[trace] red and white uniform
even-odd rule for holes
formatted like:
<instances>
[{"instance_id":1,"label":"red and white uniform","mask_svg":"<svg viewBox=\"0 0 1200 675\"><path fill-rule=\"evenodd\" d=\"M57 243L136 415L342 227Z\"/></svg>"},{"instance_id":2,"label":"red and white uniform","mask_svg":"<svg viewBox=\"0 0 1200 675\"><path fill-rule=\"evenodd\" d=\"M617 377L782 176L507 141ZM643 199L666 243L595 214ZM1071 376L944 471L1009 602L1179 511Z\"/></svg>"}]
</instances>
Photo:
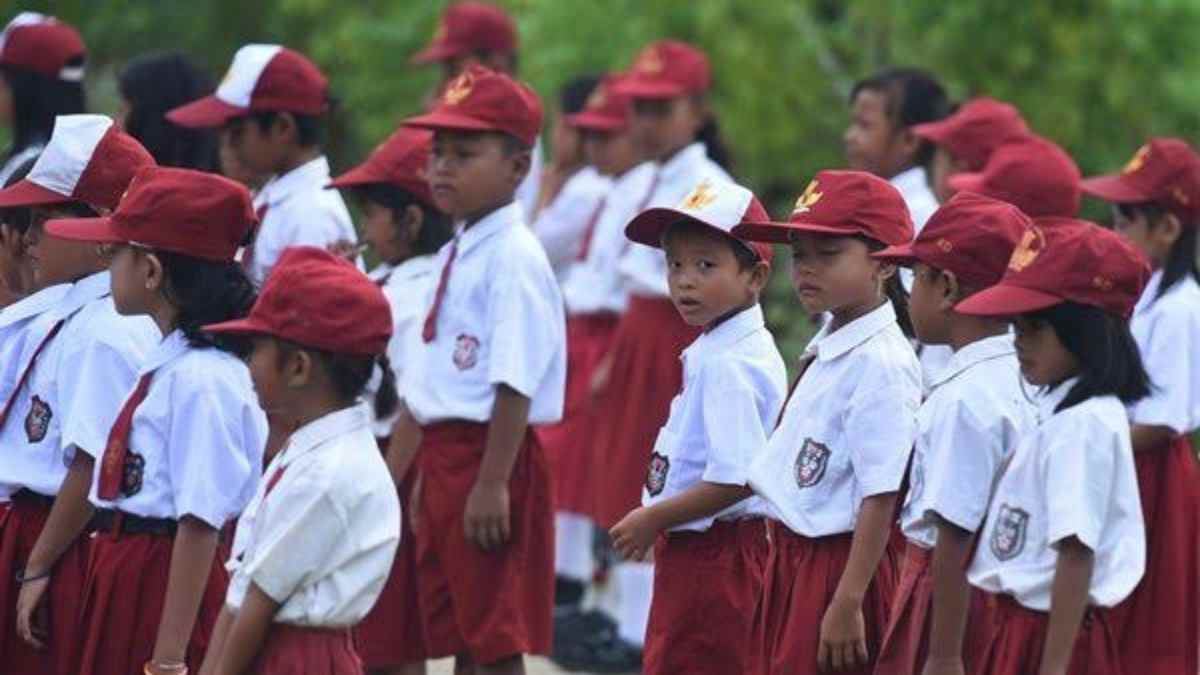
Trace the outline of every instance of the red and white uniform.
<instances>
[{"instance_id":1,"label":"red and white uniform","mask_svg":"<svg viewBox=\"0 0 1200 675\"><path fill-rule=\"evenodd\" d=\"M437 281L437 271L434 267L434 255L412 257L398 265L379 264L367 276L380 285L390 305L393 324L393 334L388 344L387 355L397 385L401 381L404 366L410 359L409 352L413 331L419 333L424 316L421 301ZM372 428L376 438L388 438L398 416L394 414L385 419L373 417ZM382 373L377 371L367 386L365 398L370 406L381 383Z\"/></svg>"},{"instance_id":2,"label":"red and white uniform","mask_svg":"<svg viewBox=\"0 0 1200 675\"><path fill-rule=\"evenodd\" d=\"M588 226L595 213L602 207L605 197L611 190L613 181L587 165L577 171L567 179L560 191L550 203L545 206L532 223L533 230L542 244L552 267L560 278L567 268L575 262Z\"/></svg>"}]
</instances>

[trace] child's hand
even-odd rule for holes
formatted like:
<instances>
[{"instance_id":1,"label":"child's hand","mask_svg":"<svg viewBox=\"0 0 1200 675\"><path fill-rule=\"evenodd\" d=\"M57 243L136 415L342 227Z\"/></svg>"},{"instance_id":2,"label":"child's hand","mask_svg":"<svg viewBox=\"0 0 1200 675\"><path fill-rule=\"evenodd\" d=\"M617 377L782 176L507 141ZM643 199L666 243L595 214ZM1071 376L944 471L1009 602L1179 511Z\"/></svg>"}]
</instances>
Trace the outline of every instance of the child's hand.
<instances>
[{"instance_id":1,"label":"child's hand","mask_svg":"<svg viewBox=\"0 0 1200 675\"><path fill-rule=\"evenodd\" d=\"M865 625L861 606L861 602L835 595L821 622L818 658L818 667L825 672L844 670L864 666L868 663L868 654L865 639Z\"/></svg>"},{"instance_id":2,"label":"child's hand","mask_svg":"<svg viewBox=\"0 0 1200 675\"><path fill-rule=\"evenodd\" d=\"M486 551L497 549L506 543L510 537L510 500L507 482L492 483L476 482L467 499L464 517L464 528L467 539Z\"/></svg>"},{"instance_id":3,"label":"child's hand","mask_svg":"<svg viewBox=\"0 0 1200 675\"><path fill-rule=\"evenodd\" d=\"M646 559L661 529L658 525L649 508L641 507L632 511L611 529L609 533L615 550L626 560L642 561Z\"/></svg>"},{"instance_id":4,"label":"child's hand","mask_svg":"<svg viewBox=\"0 0 1200 675\"><path fill-rule=\"evenodd\" d=\"M930 657L926 662L920 675L965 675L965 669L963 664L961 658L944 658Z\"/></svg>"},{"instance_id":5,"label":"child's hand","mask_svg":"<svg viewBox=\"0 0 1200 675\"><path fill-rule=\"evenodd\" d=\"M45 612L45 595L50 580L48 576L23 582L17 600L16 630L20 637L27 643L39 651L45 649L45 642L48 636Z\"/></svg>"}]
</instances>

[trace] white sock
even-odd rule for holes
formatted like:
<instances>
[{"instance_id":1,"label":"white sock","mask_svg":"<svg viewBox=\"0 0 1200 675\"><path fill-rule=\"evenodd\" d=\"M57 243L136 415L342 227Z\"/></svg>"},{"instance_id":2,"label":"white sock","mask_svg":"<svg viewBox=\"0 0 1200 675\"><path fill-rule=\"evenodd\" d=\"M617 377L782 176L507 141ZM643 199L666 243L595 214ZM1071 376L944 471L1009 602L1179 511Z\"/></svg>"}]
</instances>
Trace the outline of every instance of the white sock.
<instances>
[{"instance_id":1,"label":"white sock","mask_svg":"<svg viewBox=\"0 0 1200 675\"><path fill-rule=\"evenodd\" d=\"M594 573L593 546L593 529L591 521L583 515L560 511L555 513L555 526L556 546L555 569L556 575L587 584L591 582Z\"/></svg>"},{"instance_id":2,"label":"white sock","mask_svg":"<svg viewBox=\"0 0 1200 675\"><path fill-rule=\"evenodd\" d=\"M614 569L613 576L618 587L619 601L616 619L618 626L618 637L640 648L644 646L646 632L652 597L654 568L652 563L632 562L621 562Z\"/></svg>"}]
</instances>

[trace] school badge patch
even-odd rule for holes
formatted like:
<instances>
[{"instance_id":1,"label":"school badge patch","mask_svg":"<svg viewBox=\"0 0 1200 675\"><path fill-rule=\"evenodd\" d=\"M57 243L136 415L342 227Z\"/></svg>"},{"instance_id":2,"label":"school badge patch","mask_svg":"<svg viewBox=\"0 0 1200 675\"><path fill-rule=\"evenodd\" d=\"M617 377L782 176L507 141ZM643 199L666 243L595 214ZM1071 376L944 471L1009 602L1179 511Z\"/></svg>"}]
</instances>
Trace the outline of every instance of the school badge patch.
<instances>
[{"instance_id":1,"label":"school badge patch","mask_svg":"<svg viewBox=\"0 0 1200 675\"><path fill-rule=\"evenodd\" d=\"M31 406L24 423L27 438L29 443L38 443L44 439L53 416L53 411L45 401L34 395L32 399Z\"/></svg>"},{"instance_id":2,"label":"school badge patch","mask_svg":"<svg viewBox=\"0 0 1200 675\"><path fill-rule=\"evenodd\" d=\"M814 486L821 481L825 473L830 452L828 447L811 439L806 439L797 457L795 467L795 477L798 487L802 489Z\"/></svg>"},{"instance_id":3,"label":"school badge patch","mask_svg":"<svg viewBox=\"0 0 1200 675\"><path fill-rule=\"evenodd\" d=\"M991 551L998 559L1004 561L1014 558L1022 552L1026 541L1026 532L1029 519L1029 513L1022 509L1002 503L990 540Z\"/></svg>"},{"instance_id":4,"label":"school badge patch","mask_svg":"<svg viewBox=\"0 0 1200 675\"><path fill-rule=\"evenodd\" d=\"M477 337L465 334L460 334L456 339L456 344L453 356L453 362L460 371L464 371L473 368L477 362L478 352L480 343Z\"/></svg>"},{"instance_id":5,"label":"school badge patch","mask_svg":"<svg viewBox=\"0 0 1200 675\"><path fill-rule=\"evenodd\" d=\"M656 452L653 452L651 457L645 482L646 489L650 496L657 496L662 492L665 486L670 467L670 463L667 457Z\"/></svg>"}]
</instances>

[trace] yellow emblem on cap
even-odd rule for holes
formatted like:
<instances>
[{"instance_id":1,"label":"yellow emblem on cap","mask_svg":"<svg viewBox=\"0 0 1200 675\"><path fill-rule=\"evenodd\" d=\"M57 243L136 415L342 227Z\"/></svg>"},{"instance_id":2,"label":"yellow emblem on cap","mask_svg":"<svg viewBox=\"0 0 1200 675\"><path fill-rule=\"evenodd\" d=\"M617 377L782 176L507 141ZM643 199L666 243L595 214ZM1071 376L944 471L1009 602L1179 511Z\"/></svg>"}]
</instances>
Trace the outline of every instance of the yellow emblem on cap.
<instances>
[{"instance_id":1,"label":"yellow emblem on cap","mask_svg":"<svg viewBox=\"0 0 1200 675\"><path fill-rule=\"evenodd\" d=\"M819 186L817 180L813 179L794 204L793 215L804 213L810 211L812 206L816 204L823 197L823 193L816 191Z\"/></svg>"},{"instance_id":2,"label":"yellow emblem on cap","mask_svg":"<svg viewBox=\"0 0 1200 675\"><path fill-rule=\"evenodd\" d=\"M1096 288L1103 291L1110 291L1113 287L1113 282L1108 278L1097 274L1092 280L1092 285Z\"/></svg>"},{"instance_id":3,"label":"yellow emblem on cap","mask_svg":"<svg viewBox=\"0 0 1200 675\"><path fill-rule=\"evenodd\" d=\"M1181 186L1177 185L1171 188L1171 193L1178 202L1183 205L1186 206L1190 205L1190 198L1183 190Z\"/></svg>"},{"instance_id":4,"label":"yellow emblem on cap","mask_svg":"<svg viewBox=\"0 0 1200 675\"><path fill-rule=\"evenodd\" d=\"M701 210L715 201L718 196L713 190L713 187L709 180L704 180L695 187L683 200L680 205L681 210L696 211Z\"/></svg>"},{"instance_id":5,"label":"yellow emblem on cap","mask_svg":"<svg viewBox=\"0 0 1200 675\"><path fill-rule=\"evenodd\" d=\"M451 81L443 95L443 101L450 105L457 105L470 95L474 85L473 76L468 72L464 72L452 81Z\"/></svg>"},{"instance_id":6,"label":"yellow emblem on cap","mask_svg":"<svg viewBox=\"0 0 1200 675\"><path fill-rule=\"evenodd\" d=\"M431 42L435 44L444 42L446 40L448 32L446 22L443 20L438 23L435 29Z\"/></svg>"},{"instance_id":7,"label":"yellow emblem on cap","mask_svg":"<svg viewBox=\"0 0 1200 675\"><path fill-rule=\"evenodd\" d=\"M653 75L662 72L664 67L662 59L656 48L651 48L644 51L639 57L634 67L635 71L640 73Z\"/></svg>"},{"instance_id":8,"label":"yellow emblem on cap","mask_svg":"<svg viewBox=\"0 0 1200 675\"><path fill-rule=\"evenodd\" d=\"M945 238L939 238L936 243L937 247L944 253L949 253L954 249L953 243Z\"/></svg>"},{"instance_id":9,"label":"yellow emblem on cap","mask_svg":"<svg viewBox=\"0 0 1200 675\"><path fill-rule=\"evenodd\" d=\"M1040 229L1035 226L1031 226L1025 232L1013 252L1008 265L1009 269L1015 272L1019 272L1027 268L1036 260L1045 244L1044 235Z\"/></svg>"},{"instance_id":10,"label":"yellow emblem on cap","mask_svg":"<svg viewBox=\"0 0 1200 675\"><path fill-rule=\"evenodd\" d=\"M607 96L603 86L597 86L590 95L585 105L585 109L594 110L602 108L607 103Z\"/></svg>"},{"instance_id":11,"label":"yellow emblem on cap","mask_svg":"<svg viewBox=\"0 0 1200 675\"><path fill-rule=\"evenodd\" d=\"M1135 172L1139 170L1143 167L1150 152L1150 145L1143 145L1125 166L1122 171L1123 175Z\"/></svg>"}]
</instances>

